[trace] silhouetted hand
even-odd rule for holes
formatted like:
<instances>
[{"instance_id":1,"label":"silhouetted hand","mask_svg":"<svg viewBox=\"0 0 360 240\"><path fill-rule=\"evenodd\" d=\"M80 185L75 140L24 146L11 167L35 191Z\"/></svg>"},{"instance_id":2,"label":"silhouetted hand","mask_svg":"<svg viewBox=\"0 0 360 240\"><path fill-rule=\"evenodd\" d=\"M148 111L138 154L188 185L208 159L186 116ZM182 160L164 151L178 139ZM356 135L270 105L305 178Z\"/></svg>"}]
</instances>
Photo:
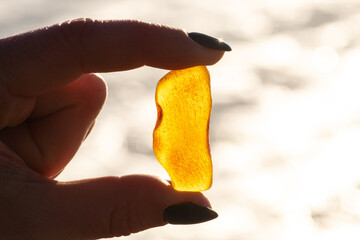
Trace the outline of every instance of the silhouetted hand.
<instances>
[{"instance_id":1,"label":"silhouetted hand","mask_svg":"<svg viewBox=\"0 0 360 240\"><path fill-rule=\"evenodd\" d=\"M208 65L216 63L225 52L204 47L196 43L182 30L134 21L95 21L87 19L79 19L0 40L0 236L5 239L92 239L125 235L165 224L163 213L168 206L187 202L191 202L201 206L210 207L209 201L200 193L183 193L174 191L168 183L151 176L135 175L120 177L108 177L70 182L60 182L53 180L63 169L73 157L93 126L96 118L106 98L106 85L102 78L92 72L105 72L132 69L145 65L167 69L176 69L199 65Z\"/></svg>"}]
</instances>

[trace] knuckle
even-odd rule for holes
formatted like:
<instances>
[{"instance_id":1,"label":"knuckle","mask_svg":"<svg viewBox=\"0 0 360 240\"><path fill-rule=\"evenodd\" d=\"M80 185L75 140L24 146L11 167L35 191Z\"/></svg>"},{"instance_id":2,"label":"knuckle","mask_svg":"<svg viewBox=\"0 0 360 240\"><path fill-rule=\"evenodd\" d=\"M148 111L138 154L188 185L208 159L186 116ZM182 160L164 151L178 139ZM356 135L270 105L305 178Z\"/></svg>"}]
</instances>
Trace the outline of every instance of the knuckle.
<instances>
[{"instance_id":1,"label":"knuckle","mask_svg":"<svg viewBox=\"0 0 360 240\"><path fill-rule=\"evenodd\" d=\"M112 236L129 236L132 232L129 219L130 219L130 205L127 201L122 204L118 204L114 206L110 216L110 224L109 231Z\"/></svg>"},{"instance_id":2,"label":"knuckle","mask_svg":"<svg viewBox=\"0 0 360 240\"><path fill-rule=\"evenodd\" d=\"M90 49L86 45L88 41L84 40L91 37L97 22L95 20L88 18L80 18L82 19L77 19L60 23L57 27L60 33L60 38L59 42L61 42L63 46L67 47L67 48L71 55L73 55L75 59L83 73L89 72L84 69L84 66L83 62L85 57L84 56L86 53L85 49Z\"/></svg>"},{"instance_id":3,"label":"knuckle","mask_svg":"<svg viewBox=\"0 0 360 240\"><path fill-rule=\"evenodd\" d=\"M96 22L95 20L88 18L80 18L74 20L68 21L61 23L58 25L63 34L65 38L71 41L78 42L82 39L83 34L87 31L91 30Z\"/></svg>"}]
</instances>

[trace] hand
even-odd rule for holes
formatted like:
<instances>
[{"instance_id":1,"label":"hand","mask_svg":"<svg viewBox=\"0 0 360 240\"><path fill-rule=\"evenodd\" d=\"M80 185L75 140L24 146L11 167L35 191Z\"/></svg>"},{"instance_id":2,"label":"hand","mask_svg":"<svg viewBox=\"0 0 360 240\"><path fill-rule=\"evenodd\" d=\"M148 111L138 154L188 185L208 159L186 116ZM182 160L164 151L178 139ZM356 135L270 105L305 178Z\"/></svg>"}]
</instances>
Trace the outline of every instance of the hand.
<instances>
[{"instance_id":1,"label":"hand","mask_svg":"<svg viewBox=\"0 0 360 240\"><path fill-rule=\"evenodd\" d=\"M181 203L190 202L206 207L210 207L208 200L200 193L183 193L174 191L169 184L151 176L137 175L118 177L108 177L70 182L59 182L54 179L70 161L92 128L106 97L106 85L102 78L92 72L105 72L132 69L145 65L168 69L176 69L199 65L208 65L216 63L222 56L224 52L199 45L182 30L134 21L95 21L87 19L79 19L0 40L0 235L6 239L92 239L125 235L165 224L163 213L167 207Z\"/></svg>"}]
</instances>

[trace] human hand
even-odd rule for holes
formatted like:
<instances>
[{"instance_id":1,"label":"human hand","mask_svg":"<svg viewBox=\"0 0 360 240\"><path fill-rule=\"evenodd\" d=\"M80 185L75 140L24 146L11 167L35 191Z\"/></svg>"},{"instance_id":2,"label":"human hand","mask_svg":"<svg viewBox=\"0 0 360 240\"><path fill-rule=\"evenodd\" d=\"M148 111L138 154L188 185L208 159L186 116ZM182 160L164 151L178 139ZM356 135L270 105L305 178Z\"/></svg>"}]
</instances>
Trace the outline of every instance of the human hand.
<instances>
[{"instance_id":1,"label":"human hand","mask_svg":"<svg viewBox=\"0 0 360 240\"><path fill-rule=\"evenodd\" d=\"M196 34L191 38L182 30L134 21L95 21L87 19L79 19L0 40L0 235L6 239L92 239L126 235L165 224L167 219L177 221L178 212L168 211L164 219L163 212L170 206L188 202L196 204L193 210L198 214L189 214L188 221L200 222L213 218L215 213L210 210L210 202L200 193L192 193L178 192L172 189L169 183L152 176L136 175L117 177L107 177L70 182L59 182L54 179L64 168L72 158L92 128L96 118L104 103L106 96L106 84L100 76L92 73L126 70L146 65L166 69L178 69L198 65L210 65L220 60L227 46L223 44L216 45L214 38L203 42L204 38ZM190 205L184 204L179 207L186 210ZM219 50L209 49L215 46Z\"/></svg>"}]
</instances>

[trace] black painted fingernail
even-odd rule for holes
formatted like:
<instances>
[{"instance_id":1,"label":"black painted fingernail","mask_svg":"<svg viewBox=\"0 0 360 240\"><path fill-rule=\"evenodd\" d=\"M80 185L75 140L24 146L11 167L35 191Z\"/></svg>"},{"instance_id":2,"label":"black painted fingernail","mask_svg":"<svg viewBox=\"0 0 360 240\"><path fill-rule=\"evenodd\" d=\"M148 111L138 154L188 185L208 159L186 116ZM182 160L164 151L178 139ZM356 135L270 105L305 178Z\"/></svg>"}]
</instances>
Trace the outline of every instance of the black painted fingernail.
<instances>
[{"instance_id":1,"label":"black painted fingernail","mask_svg":"<svg viewBox=\"0 0 360 240\"><path fill-rule=\"evenodd\" d=\"M164 219L167 223L174 224L194 224L209 221L218 217L218 214L214 211L212 209L189 202L185 203L183 203L167 207L163 213Z\"/></svg>"},{"instance_id":2,"label":"black painted fingernail","mask_svg":"<svg viewBox=\"0 0 360 240\"><path fill-rule=\"evenodd\" d=\"M188 33L188 36L197 43L205 47L218 50L226 51L230 51L232 50L230 46L226 43L223 41L208 35L196 32L192 32Z\"/></svg>"}]
</instances>

